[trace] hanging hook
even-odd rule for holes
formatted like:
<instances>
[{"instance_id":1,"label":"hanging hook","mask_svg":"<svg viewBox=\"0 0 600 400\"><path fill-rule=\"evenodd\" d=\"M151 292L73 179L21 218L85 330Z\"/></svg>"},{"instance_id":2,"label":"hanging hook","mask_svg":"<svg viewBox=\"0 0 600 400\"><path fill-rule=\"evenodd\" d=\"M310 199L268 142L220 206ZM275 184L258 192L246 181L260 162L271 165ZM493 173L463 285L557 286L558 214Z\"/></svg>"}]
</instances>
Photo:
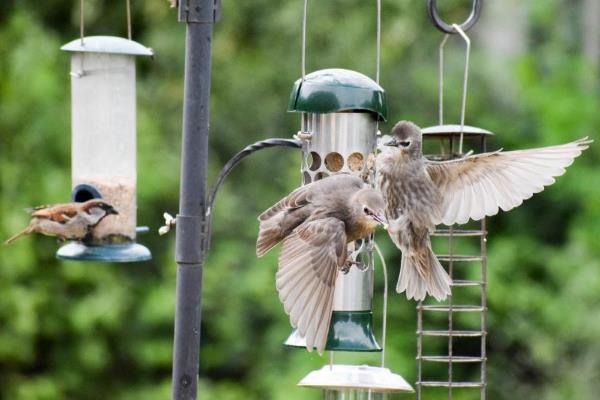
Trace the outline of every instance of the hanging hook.
<instances>
[{"instance_id":1,"label":"hanging hook","mask_svg":"<svg viewBox=\"0 0 600 400\"><path fill-rule=\"evenodd\" d=\"M470 47L471 43L469 38L460 26L453 24L453 28L459 33L465 42L466 46L465 66L464 70L463 85L462 101L461 108L461 120L460 133L459 152L462 156L463 139L464 133L465 115L466 107L467 89L469 73L469 65Z\"/></svg>"},{"instance_id":2,"label":"hanging hook","mask_svg":"<svg viewBox=\"0 0 600 400\"><path fill-rule=\"evenodd\" d=\"M462 154L466 108L466 104L469 74L470 54L471 43L470 39L459 25L453 23L452 27L456 32L460 34L466 45L465 54L465 65L464 69L460 121L460 136L458 153ZM444 49L450 34L446 34L441 42L439 46L439 97L439 125L444 125L444 109L443 105L444 101ZM451 154L454 149L450 149Z\"/></svg>"},{"instance_id":3,"label":"hanging hook","mask_svg":"<svg viewBox=\"0 0 600 400\"><path fill-rule=\"evenodd\" d=\"M437 0L427 0L427 6L429 17L436 28L445 33L450 34L459 33L454 26L446 23L439 15L437 8ZM479 18L480 17L483 0L473 0L473 4L471 13L465 22L464 22L458 26L465 32L472 28Z\"/></svg>"}]
</instances>

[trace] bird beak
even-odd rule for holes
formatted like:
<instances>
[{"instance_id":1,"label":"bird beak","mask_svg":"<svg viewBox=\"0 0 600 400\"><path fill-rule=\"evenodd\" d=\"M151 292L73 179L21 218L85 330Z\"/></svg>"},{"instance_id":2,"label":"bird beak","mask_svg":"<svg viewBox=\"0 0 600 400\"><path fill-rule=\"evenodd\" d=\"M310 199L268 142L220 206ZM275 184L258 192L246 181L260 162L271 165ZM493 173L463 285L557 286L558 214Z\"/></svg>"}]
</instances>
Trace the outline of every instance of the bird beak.
<instances>
[{"instance_id":1,"label":"bird beak","mask_svg":"<svg viewBox=\"0 0 600 400\"><path fill-rule=\"evenodd\" d=\"M386 229L387 231L388 225L387 220L385 217L377 215L373 215L372 218L379 223L383 225L384 229Z\"/></svg>"},{"instance_id":2,"label":"bird beak","mask_svg":"<svg viewBox=\"0 0 600 400\"><path fill-rule=\"evenodd\" d=\"M117 215L119 214L117 210L113 208L111 208L108 210L108 214L112 214Z\"/></svg>"},{"instance_id":3,"label":"bird beak","mask_svg":"<svg viewBox=\"0 0 600 400\"><path fill-rule=\"evenodd\" d=\"M396 139L392 139L392 140L386 143L383 144L386 146L392 146L397 147L398 145L398 141L397 143Z\"/></svg>"}]
</instances>

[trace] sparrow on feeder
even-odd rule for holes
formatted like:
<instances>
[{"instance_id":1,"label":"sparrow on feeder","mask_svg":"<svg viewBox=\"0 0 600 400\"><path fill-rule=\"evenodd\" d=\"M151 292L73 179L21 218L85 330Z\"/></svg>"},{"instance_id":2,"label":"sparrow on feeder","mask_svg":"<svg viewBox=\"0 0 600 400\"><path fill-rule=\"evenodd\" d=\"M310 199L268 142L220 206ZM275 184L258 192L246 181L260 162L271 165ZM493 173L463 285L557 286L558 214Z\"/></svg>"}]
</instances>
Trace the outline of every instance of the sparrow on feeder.
<instances>
[{"instance_id":1,"label":"sparrow on feeder","mask_svg":"<svg viewBox=\"0 0 600 400\"><path fill-rule=\"evenodd\" d=\"M7 245L13 242L22 236L34 233L39 233L50 236L57 236L61 240L81 240L91 233L92 229L103 219L110 214L119 214L111 205L100 199L92 199L82 203L76 202L71 203L37 207L27 210L32 217L31 221L25 229L5 241L4 244Z\"/></svg>"},{"instance_id":2,"label":"sparrow on feeder","mask_svg":"<svg viewBox=\"0 0 600 400\"><path fill-rule=\"evenodd\" d=\"M506 152L498 151L468 156L443 162L430 161L422 155L422 132L418 126L408 121L400 121L392 128L392 138L377 158L377 184L385 200L390 236L402 253L400 273L396 289L398 293L405 292L408 299L423 300L428 293L438 300L444 300L450 293L451 280L432 250L429 235L437 224L453 225L466 223L470 219L477 220L497 214L498 210L508 211L555 181L553 177L562 175L567 167L593 142L586 137L570 143L542 148Z\"/></svg>"},{"instance_id":3,"label":"sparrow on feeder","mask_svg":"<svg viewBox=\"0 0 600 400\"><path fill-rule=\"evenodd\" d=\"M260 224L255 254L260 257L282 240L283 246L279 256L278 270L276 276L276 286L285 310L290 316L291 325L306 339L306 347L309 352L315 347L321 354L325 347L330 323L336 278L339 271L347 269L347 244L365 237L372 233L379 224L387 225L384 215L384 202L379 192L366 185L360 178L344 174L339 174L300 187L258 216Z\"/></svg>"}]
</instances>

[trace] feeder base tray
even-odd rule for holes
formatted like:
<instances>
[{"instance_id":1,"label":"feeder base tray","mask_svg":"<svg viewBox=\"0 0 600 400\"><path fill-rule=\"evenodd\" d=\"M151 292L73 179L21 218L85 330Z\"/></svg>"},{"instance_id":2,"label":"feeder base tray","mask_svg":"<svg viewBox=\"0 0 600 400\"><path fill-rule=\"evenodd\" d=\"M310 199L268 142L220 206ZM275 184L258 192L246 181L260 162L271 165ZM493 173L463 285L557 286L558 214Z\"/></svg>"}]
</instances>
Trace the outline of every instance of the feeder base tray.
<instances>
[{"instance_id":1,"label":"feeder base tray","mask_svg":"<svg viewBox=\"0 0 600 400\"><path fill-rule=\"evenodd\" d=\"M151 260L151 252L144 246L136 243L105 245L88 245L78 242L70 242L59 249L56 254L57 258L63 260L93 261L108 262L136 262Z\"/></svg>"}]
</instances>

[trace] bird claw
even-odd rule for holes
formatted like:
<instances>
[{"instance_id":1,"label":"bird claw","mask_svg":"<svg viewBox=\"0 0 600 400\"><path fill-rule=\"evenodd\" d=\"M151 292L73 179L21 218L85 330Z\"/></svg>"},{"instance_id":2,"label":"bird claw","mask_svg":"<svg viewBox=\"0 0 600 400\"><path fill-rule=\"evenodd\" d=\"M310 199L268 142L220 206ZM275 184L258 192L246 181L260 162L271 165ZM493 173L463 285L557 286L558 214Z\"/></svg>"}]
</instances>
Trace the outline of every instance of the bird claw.
<instances>
[{"instance_id":1,"label":"bird claw","mask_svg":"<svg viewBox=\"0 0 600 400\"><path fill-rule=\"evenodd\" d=\"M365 271L368 267L367 265L361 262L350 260L348 260L345 264L345 265L341 267L340 271L344 274L350 273L349 272L352 266L355 266L358 270L363 271Z\"/></svg>"},{"instance_id":2,"label":"bird claw","mask_svg":"<svg viewBox=\"0 0 600 400\"><path fill-rule=\"evenodd\" d=\"M355 262L351 261L347 261L340 269L340 270L344 275L349 273L350 270L352 266Z\"/></svg>"}]
</instances>

